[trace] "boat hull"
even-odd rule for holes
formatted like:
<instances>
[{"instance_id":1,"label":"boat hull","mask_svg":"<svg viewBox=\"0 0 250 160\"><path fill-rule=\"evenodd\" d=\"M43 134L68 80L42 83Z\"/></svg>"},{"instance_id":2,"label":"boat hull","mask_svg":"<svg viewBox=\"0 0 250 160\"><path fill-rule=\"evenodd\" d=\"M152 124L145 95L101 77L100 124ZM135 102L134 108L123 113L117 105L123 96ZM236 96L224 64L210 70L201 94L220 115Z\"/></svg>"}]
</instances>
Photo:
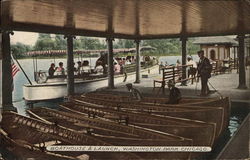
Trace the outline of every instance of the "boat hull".
<instances>
[{"instance_id":1,"label":"boat hull","mask_svg":"<svg viewBox=\"0 0 250 160\"><path fill-rule=\"evenodd\" d=\"M33 85L27 84L26 83L23 87L23 96L26 101L39 101L55 99L62 98L66 96L67 96L67 83L64 79L60 82L44 83L40 84L34 83ZM106 76L105 78L101 78L90 80L86 80L78 79L80 78L75 79L75 93L79 94L82 93L93 91L99 88L106 87L108 83L108 79ZM122 75L116 75L114 79L114 83L115 85L123 82L126 76ZM157 66L153 66L153 67L147 69L143 69L140 73L144 74L148 73L148 70L151 70L151 72L157 71L158 67ZM135 79L135 72L131 72L133 73L128 73L127 76L126 81L131 81Z\"/></svg>"}]
</instances>

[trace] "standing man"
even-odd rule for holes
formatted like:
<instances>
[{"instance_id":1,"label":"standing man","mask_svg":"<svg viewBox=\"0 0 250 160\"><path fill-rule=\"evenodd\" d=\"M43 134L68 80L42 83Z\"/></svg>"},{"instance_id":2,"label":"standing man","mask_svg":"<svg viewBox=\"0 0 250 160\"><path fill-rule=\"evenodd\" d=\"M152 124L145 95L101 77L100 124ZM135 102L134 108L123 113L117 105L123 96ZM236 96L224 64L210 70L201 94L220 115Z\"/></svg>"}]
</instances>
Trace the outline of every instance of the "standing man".
<instances>
[{"instance_id":1,"label":"standing man","mask_svg":"<svg viewBox=\"0 0 250 160\"><path fill-rule=\"evenodd\" d=\"M211 76L212 69L212 65L210 63L209 59L204 56L204 51L202 50L200 51L197 52L197 53L200 59L199 63L198 64L198 76L202 77L201 78L201 94L199 95L203 96L207 96L209 92L209 89L207 84L208 82L208 80Z\"/></svg>"}]
</instances>

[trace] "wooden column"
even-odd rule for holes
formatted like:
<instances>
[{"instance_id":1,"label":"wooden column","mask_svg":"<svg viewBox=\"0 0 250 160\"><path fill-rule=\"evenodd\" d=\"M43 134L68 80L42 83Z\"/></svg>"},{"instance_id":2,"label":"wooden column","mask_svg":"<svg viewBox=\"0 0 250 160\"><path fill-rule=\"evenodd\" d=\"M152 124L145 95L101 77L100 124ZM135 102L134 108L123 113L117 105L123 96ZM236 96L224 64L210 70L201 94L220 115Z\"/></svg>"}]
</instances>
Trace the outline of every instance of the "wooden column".
<instances>
[{"instance_id":1,"label":"wooden column","mask_svg":"<svg viewBox=\"0 0 250 160\"><path fill-rule=\"evenodd\" d=\"M234 70L236 67L236 47L233 47L234 51L233 50L234 54Z\"/></svg>"},{"instance_id":2,"label":"wooden column","mask_svg":"<svg viewBox=\"0 0 250 160\"><path fill-rule=\"evenodd\" d=\"M1 31L1 46L2 64L2 95L1 93L2 99L2 106L4 111L17 111L15 107L13 105L12 99L13 81L12 72L11 59L10 40L10 34L13 34L13 32L7 31Z\"/></svg>"},{"instance_id":3,"label":"wooden column","mask_svg":"<svg viewBox=\"0 0 250 160\"><path fill-rule=\"evenodd\" d=\"M244 60L245 56L244 39L245 37L243 33L242 35L238 35L239 47L238 57L239 59L239 84L238 88L240 89L244 89L248 88L246 86L246 80L245 65L245 58Z\"/></svg>"},{"instance_id":4,"label":"wooden column","mask_svg":"<svg viewBox=\"0 0 250 160\"><path fill-rule=\"evenodd\" d=\"M108 88L114 88L114 69L113 54L113 40L115 39L111 38L107 38L108 48Z\"/></svg>"},{"instance_id":5,"label":"wooden column","mask_svg":"<svg viewBox=\"0 0 250 160\"><path fill-rule=\"evenodd\" d=\"M136 78L135 83L140 83L140 72L141 68L140 61L140 40L135 40L136 46Z\"/></svg>"},{"instance_id":6,"label":"wooden column","mask_svg":"<svg viewBox=\"0 0 250 160\"><path fill-rule=\"evenodd\" d=\"M73 40L74 36L70 35L66 35L68 36L65 36L67 40L67 96L71 97L74 93L74 65L73 48Z\"/></svg>"},{"instance_id":7,"label":"wooden column","mask_svg":"<svg viewBox=\"0 0 250 160\"><path fill-rule=\"evenodd\" d=\"M186 37L182 37L181 39L182 45L182 65L186 65L187 54L186 51L186 46L187 38ZM186 79L187 75L186 77L186 67L183 67L182 70L182 79ZM182 81L182 84L180 84L186 86L187 85L186 82L188 81Z\"/></svg>"}]
</instances>

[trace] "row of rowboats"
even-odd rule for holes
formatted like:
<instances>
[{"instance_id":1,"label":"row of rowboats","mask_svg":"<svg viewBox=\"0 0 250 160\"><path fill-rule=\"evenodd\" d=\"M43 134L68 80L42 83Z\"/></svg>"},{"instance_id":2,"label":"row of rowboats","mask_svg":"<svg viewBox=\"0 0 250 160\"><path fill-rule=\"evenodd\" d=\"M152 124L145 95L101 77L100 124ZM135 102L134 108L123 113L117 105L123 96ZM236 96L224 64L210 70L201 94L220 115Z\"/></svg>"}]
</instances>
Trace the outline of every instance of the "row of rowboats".
<instances>
[{"instance_id":1,"label":"row of rowboats","mask_svg":"<svg viewBox=\"0 0 250 160\"><path fill-rule=\"evenodd\" d=\"M177 105L164 104L168 100L164 98L159 98L145 97L140 102L132 100L131 97L124 95L116 95L104 93L93 92L82 95L71 97L69 101L61 104L58 110L50 109L47 107L36 107L27 110L29 117L22 116L12 112L5 112L3 116L1 133L1 137L10 150L15 150L16 157L21 157L39 159L70 159L167 159L188 159L200 157L201 154L189 152L87 152L50 152L45 149L46 146L55 145L61 145L122 146L213 146L218 138L228 126L230 107L230 103L228 98L200 99L185 98ZM22 154L23 150L28 150L27 154Z\"/></svg>"}]
</instances>

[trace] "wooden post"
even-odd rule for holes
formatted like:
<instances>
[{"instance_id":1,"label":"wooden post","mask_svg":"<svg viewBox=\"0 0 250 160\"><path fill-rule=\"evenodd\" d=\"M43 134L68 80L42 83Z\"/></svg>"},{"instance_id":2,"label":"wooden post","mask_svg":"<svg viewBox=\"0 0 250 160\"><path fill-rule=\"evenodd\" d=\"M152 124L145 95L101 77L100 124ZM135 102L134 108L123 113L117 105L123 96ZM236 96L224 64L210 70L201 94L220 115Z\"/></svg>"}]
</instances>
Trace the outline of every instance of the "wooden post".
<instances>
[{"instance_id":1,"label":"wooden post","mask_svg":"<svg viewBox=\"0 0 250 160\"><path fill-rule=\"evenodd\" d=\"M2 95L2 106L4 111L15 111L16 113L17 109L13 106L12 97L13 83L12 70L11 59L10 40L10 34L13 34L13 32L7 31L1 31L1 41L0 41L2 60L2 89L1 93L2 91L1 97Z\"/></svg>"},{"instance_id":2,"label":"wooden post","mask_svg":"<svg viewBox=\"0 0 250 160\"><path fill-rule=\"evenodd\" d=\"M162 68L162 87L161 85L162 89L162 93L165 94L165 87L166 83L165 78L165 69L167 68Z\"/></svg>"},{"instance_id":3,"label":"wooden post","mask_svg":"<svg viewBox=\"0 0 250 160\"><path fill-rule=\"evenodd\" d=\"M136 46L136 79L134 83L140 83L140 72L141 68L140 61L140 40L135 40Z\"/></svg>"},{"instance_id":4,"label":"wooden post","mask_svg":"<svg viewBox=\"0 0 250 160\"><path fill-rule=\"evenodd\" d=\"M74 36L70 35L65 36L67 39L67 96L69 97L73 95L74 93L74 65L73 48L73 40Z\"/></svg>"},{"instance_id":5,"label":"wooden post","mask_svg":"<svg viewBox=\"0 0 250 160\"><path fill-rule=\"evenodd\" d=\"M236 67L236 47L233 47L234 51L234 70Z\"/></svg>"},{"instance_id":6,"label":"wooden post","mask_svg":"<svg viewBox=\"0 0 250 160\"><path fill-rule=\"evenodd\" d=\"M236 49L237 53L237 62L236 60L237 73L239 73L239 45Z\"/></svg>"},{"instance_id":7,"label":"wooden post","mask_svg":"<svg viewBox=\"0 0 250 160\"><path fill-rule=\"evenodd\" d=\"M187 54L186 51L186 46L187 38L186 37L182 37L181 39L182 43L182 65L186 65ZM182 68L182 80L186 79L187 75L186 74L186 66L185 66L183 67ZM182 81L181 85L186 86L187 85L187 81L185 80L186 81Z\"/></svg>"},{"instance_id":8,"label":"wooden post","mask_svg":"<svg viewBox=\"0 0 250 160\"><path fill-rule=\"evenodd\" d=\"M115 39L111 38L107 38L108 46L108 88L112 88L113 90L114 86L114 70L113 55L113 40Z\"/></svg>"},{"instance_id":9,"label":"wooden post","mask_svg":"<svg viewBox=\"0 0 250 160\"><path fill-rule=\"evenodd\" d=\"M172 79L175 84L175 66L173 66L173 75Z\"/></svg>"},{"instance_id":10,"label":"wooden post","mask_svg":"<svg viewBox=\"0 0 250 160\"><path fill-rule=\"evenodd\" d=\"M240 89L244 89L248 88L246 86L246 80L245 65L245 53L244 53L245 51L244 44L245 46L244 41L245 36L243 33L242 35L238 35L239 47L238 58L239 56L239 84L238 88Z\"/></svg>"}]
</instances>

